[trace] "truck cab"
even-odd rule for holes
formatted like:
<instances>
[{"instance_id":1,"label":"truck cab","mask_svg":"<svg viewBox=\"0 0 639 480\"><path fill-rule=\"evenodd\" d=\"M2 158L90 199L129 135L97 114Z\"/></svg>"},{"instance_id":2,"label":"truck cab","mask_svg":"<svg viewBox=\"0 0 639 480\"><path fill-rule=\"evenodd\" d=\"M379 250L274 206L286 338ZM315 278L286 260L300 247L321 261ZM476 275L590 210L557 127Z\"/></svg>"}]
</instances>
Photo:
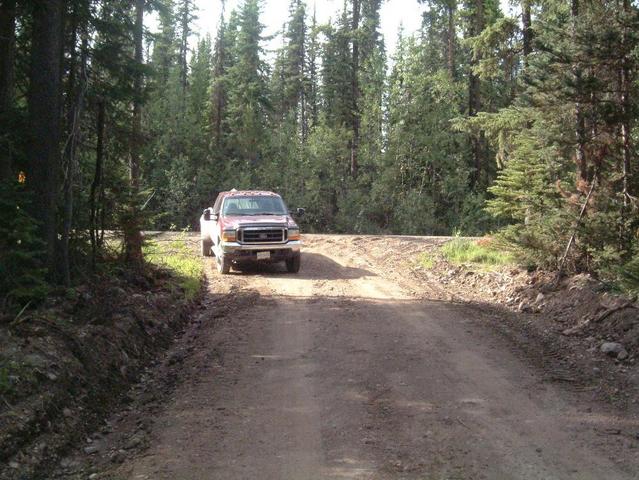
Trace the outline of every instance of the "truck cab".
<instances>
[{"instance_id":1,"label":"truck cab","mask_svg":"<svg viewBox=\"0 0 639 480\"><path fill-rule=\"evenodd\" d=\"M231 191L220 193L213 206L204 210L200 219L201 243L202 256L214 256L218 271L223 274L228 274L233 266L258 262L269 263L285 262L288 272L295 273L299 272L301 261L301 246L300 229L280 195L266 191ZM301 208L296 211L301 216L305 211Z\"/></svg>"}]
</instances>

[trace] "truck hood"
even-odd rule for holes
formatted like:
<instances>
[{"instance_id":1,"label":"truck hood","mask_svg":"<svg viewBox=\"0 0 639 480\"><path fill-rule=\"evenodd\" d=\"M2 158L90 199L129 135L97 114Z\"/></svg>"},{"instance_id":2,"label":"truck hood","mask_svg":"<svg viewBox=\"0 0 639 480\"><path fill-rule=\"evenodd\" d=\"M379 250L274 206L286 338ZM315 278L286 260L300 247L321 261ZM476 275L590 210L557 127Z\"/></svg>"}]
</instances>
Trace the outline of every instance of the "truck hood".
<instances>
[{"instance_id":1,"label":"truck hood","mask_svg":"<svg viewBox=\"0 0 639 480\"><path fill-rule=\"evenodd\" d=\"M296 227L297 225L291 217L287 215L260 215L258 216L225 216L221 217L221 221L223 229L235 229L243 227L268 224L269 225L280 225L283 227Z\"/></svg>"}]
</instances>

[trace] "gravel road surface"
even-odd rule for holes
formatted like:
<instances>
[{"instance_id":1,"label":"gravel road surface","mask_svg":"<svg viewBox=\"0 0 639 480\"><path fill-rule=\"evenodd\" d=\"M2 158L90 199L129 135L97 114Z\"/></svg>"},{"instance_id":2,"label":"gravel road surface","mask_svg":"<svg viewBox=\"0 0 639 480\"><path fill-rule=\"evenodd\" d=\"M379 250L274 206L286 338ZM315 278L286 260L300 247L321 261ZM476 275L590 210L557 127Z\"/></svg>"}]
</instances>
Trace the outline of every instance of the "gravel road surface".
<instances>
[{"instance_id":1,"label":"gravel road surface","mask_svg":"<svg viewBox=\"0 0 639 480\"><path fill-rule=\"evenodd\" d=\"M263 480L350 479L570 479L589 480L639 478L639 444L633 439L612 442L608 426L625 422L624 429L639 432L637 419L619 418L581 393L548 379L520 355L515 345L493 331L470 306L433 299L427 294L440 286L414 285L404 271L389 271L361 252L388 243L389 255L402 255L398 242L432 242L436 240L307 235L300 274L288 274L282 265L219 276L211 258L207 260L208 292L201 326L182 379L153 418L148 447L141 455L130 457L114 472L118 479L259 479Z\"/></svg>"}]
</instances>

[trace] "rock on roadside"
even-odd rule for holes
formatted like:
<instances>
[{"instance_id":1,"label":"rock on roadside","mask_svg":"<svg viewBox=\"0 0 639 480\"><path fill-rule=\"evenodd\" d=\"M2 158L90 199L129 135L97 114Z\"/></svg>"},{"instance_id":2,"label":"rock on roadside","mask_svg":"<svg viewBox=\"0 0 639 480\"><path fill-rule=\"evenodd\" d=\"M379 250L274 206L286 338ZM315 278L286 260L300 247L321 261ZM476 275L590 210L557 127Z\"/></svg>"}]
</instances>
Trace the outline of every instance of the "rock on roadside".
<instances>
[{"instance_id":1,"label":"rock on roadside","mask_svg":"<svg viewBox=\"0 0 639 480\"><path fill-rule=\"evenodd\" d=\"M616 357L617 359L622 360L628 357L628 353L624 347L620 343L614 342L606 342L601 345L600 350L601 352L610 356Z\"/></svg>"}]
</instances>

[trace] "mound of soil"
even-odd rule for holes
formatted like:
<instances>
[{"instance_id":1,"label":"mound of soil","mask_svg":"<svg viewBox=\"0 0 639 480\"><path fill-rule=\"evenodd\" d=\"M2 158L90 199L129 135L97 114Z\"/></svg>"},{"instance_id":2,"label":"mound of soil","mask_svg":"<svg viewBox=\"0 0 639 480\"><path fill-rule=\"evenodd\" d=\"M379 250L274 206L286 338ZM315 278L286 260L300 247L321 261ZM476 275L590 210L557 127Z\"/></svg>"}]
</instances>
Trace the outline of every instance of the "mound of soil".
<instances>
[{"instance_id":1,"label":"mound of soil","mask_svg":"<svg viewBox=\"0 0 639 480\"><path fill-rule=\"evenodd\" d=\"M82 439L85 433L94 429L100 419L118 404L127 401L125 393L142 371L159 353L170 345L189 317L192 304L186 301L174 278L167 271L150 267L142 273L123 270L117 275L92 278L89 283L68 293L50 297L45 305L18 318L5 317L0 325L0 479L46 478L48 466L57 461L67 448Z\"/></svg>"},{"instance_id":2,"label":"mound of soil","mask_svg":"<svg viewBox=\"0 0 639 480\"><path fill-rule=\"evenodd\" d=\"M609 355L617 360L631 365L635 363L639 350L639 303L633 298L611 292L606 285L587 274L581 274L565 277L558 281L554 274L538 271L530 272L517 268L503 268L487 272L470 265L454 266L440 258L433 267L423 274L438 280L462 298L502 306L514 312L534 314L545 327L558 334L580 338L587 338L591 348L609 342L619 343L628 355Z\"/></svg>"}]
</instances>

